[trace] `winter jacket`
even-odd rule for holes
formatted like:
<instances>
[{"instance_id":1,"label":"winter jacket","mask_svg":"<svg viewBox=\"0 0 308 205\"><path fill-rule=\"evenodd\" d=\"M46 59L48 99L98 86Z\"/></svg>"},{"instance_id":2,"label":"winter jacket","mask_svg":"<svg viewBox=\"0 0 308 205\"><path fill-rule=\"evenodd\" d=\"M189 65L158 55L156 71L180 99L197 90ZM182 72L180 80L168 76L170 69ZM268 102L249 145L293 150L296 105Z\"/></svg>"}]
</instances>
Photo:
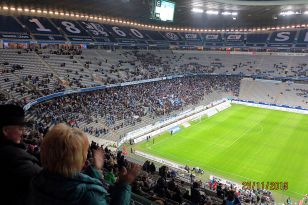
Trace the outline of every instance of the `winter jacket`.
<instances>
[{"instance_id":1,"label":"winter jacket","mask_svg":"<svg viewBox=\"0 0 308 205\"><path fill-rule=\"evenodd\" d=\"M39 165L39 161L32 155L27 152L23 144L16 144L12 142L1 139L0 142L0 161L1 165L0 172L0 180L3 187L2 191L0 192L1 200L7 205L20 205L25 204L28 193L30 182L33 176L39 173L42 169Z\"/></svg>"},{"instance_id":2,"label":"winter jacket","mask_svg":"<svg viewBox=\"0 0 308 205\"><path fill-rule=\"evenodd\" d=\"M30 195L29 204L34 205L105 205L109 204L109 194L103 186L102 182L97 178L93 178L83 173L76 174L72 177L67 177L56 175L51 174L44 170L38 176L34 178L31 184L31 191ZM112 205L129 205L130 201L131 193L131 187L127 184L122 183L118 183L114 186L113 190L112 199L110 203ZM99 173L92 167L92 171L88 171L85 173L91 173L98 177Z\"/></svg>"}]
</instances>

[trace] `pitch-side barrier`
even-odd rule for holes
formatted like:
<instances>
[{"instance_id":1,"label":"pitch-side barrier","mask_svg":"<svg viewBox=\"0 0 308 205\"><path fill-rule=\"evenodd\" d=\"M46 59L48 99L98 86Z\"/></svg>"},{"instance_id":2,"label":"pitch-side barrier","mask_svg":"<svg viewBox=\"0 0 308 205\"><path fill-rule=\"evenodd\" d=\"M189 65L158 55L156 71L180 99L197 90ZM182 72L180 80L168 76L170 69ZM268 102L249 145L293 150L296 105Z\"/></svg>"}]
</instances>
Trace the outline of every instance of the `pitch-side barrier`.
<instances>
[{"instance_id":1,"label":"pitch-side barrier","mask_svg":"<svg viewBox=\"0 0 308 205\"><path fill-rule=\"evenodd\" d=\"M230 107L230 101L226 99L221 99L223 100L216 101L208 105L196 107L195 109L190 109L189 111L185 111L176 116L166 120L155 123L151 125L146 126L136 130L129 133L123 138L118 142L118 146L121 146L124 142L129 140L133 140L134 143L138 143L142 141L147 139L147 137L152 137L160 134L168 130L173 127L180 125L188 121L194 120L199 118L203 116L207 116L209 117L221 111Z\"/></svg>"},{"instance_id":2,"label":"pitch-side barrier","mask_svg":"<svg viewBox=\"0 0 308 205\"><path fill-rule=\"evenodd\" d=\"M290 112L302 114L308 114L308 109L305 109L301 107L293 107L285 105L270 104L261 102L248 101L244 100L234 99L230 102L236 104L241 104L243 105L255 107L268 109L275 110Z\"/></svg>"},{"instance_id":3,"label":"pitch-side barrier","mask_svg":"<svg viewBox=\"0 0 308 205\"><path fill-rule=\"evenodd\" d=\"M172 162L168 160L156 157L152 155L139 151L138 152L136 149L135 154L150 160L153 161L163 164L168 166L179 170L184 172L188 172L183 168L186 166L176 163Z\"/></svg>"}]
</instances>

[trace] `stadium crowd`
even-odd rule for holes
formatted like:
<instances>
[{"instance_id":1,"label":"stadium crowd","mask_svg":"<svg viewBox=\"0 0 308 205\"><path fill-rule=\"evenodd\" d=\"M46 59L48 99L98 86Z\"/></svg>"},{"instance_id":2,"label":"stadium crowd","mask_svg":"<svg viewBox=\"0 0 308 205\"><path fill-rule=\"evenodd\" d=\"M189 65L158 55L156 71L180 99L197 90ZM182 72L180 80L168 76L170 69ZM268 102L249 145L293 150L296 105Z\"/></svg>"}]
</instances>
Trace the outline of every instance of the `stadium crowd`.
<instances>
[{"instance_id":1,"label":"stadium crowd","mask_svg":"<svg viewBox=\"0 0 308 205\"><path fill-rule=\"evenodd\" d=\"M214 76L205 76L201 77L195 77L181 78L121 87L110 88L100 91L85 93L68 95L35 105L29 112L35 122L35 128L38 130L46 130L47 127L61 122L65 122L75 127L80 127L80 123L90 124L92 122L102 119L107 128L97 128L90 127L83 128L85 132L98 136L108 133L111 129L116 130L124 126L133 125L141 121L145 115L152 117L156 116L167 115L173 111L177 110L181 110L184 106L197 104L209 94L214 91L220 91L226 93L231 92L233 96L238 96L240 79L239 77Z\"/></svg>"},{"instance_id":2,"label":"stadium crowd","mask_svg":"<svg viewBox=\"0 0 308 205\"><path fill-rule=\"evenodd\" d=\"M165 166L160 167L157 171L155 164L146 161L142 167L127 160L120 150L114 152L94 142L89 143L85 133L78 128L74 128L62 123L53 126L37 141L23 139L26 124L25 113L21 107L14 105L0 105L0 116L6 116L6 118L0 117L0 160L4 165L0 170L3 186L7 187L2 192L2 200L9 204L44 204L48 205L55 204L83 204L110 204L121 205L130 204L133 192L159 204L183 204L202 205L221 204L226 205L246 203L251 204L274 204L270 193L263 190L237 190L231 186L224 185L219 182L211 186L196 180L189 182L181 180L177 177L180 173Z\"/></svg>"}]
</instances>

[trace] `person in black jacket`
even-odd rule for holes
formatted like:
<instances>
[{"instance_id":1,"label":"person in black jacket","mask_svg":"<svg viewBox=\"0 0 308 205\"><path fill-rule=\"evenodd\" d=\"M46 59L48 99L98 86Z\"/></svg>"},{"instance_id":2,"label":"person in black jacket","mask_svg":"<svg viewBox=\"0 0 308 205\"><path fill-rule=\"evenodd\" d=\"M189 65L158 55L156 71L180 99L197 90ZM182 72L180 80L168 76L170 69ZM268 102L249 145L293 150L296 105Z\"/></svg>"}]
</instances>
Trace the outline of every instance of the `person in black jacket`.
<instances>
[{"instance_id":1,"label":"person in black jacket","mask_svg":"<svg viewBox=\"0 0 308 205\"><path fill-rule=\"evenodd\" d=\"M159 173L160 177L157 181L156 185L154 189L154 193L155 191L159 197L164 197L169 198L171 197L170 193L168 189L167 177L168 167L164 166L163 166L159 168Z\"/></svg>"},{"instance_id":2,"label":"person in black jacket","mask_svg":"<svg viewBox=\"0 0 308 205\"><path fill-rule=\"evenodd\" d=\"M202 204L202 197L199 190L199 184L196 182L194 182L191 188L191 199L192 205L197 205Z\"/></svg>"},{"instance_id":3,"label":"person in black jacket","mask_svg":"<svg viewBox=\"0 0 308 205\"><path fill-rule=\"evenodd\" d=\"M149 165L149 171L152 173L150 174L154 174L156 170L156 168L153 162Z\"/></svg>"},{"instance_id":4,"label":"person in black jacket","mask_svg":"<svg viewBox=\"0 0 308 205\"><path fill-rule=\"evenodd\" d=\"M0 164L1 162L0 177L1 185L4 187L0 193L1 199L7 205L13 205L26 204L26 198L28 197L28 193L30 182L33 176L39 173L42 169L39 165L39 161L32 155L27 152L26 148L22 142L22 138L24 133L25 119L25 115L24 110L20 107L15 105L11 105L0 105Z\"/></svg>"},{"instance_id":5,"label":"person in black jacket","mask_svg":"<svg viewBox=\"0 0 308 205\"><path fill-rule=\"evenodd\" d=\"M179 188L180 187L176 187L175 189L175 193L172 197L172 201L173 200L179 203L180 204L182 204L183 200L182 194Z\"/></svg>"}]
</instances>

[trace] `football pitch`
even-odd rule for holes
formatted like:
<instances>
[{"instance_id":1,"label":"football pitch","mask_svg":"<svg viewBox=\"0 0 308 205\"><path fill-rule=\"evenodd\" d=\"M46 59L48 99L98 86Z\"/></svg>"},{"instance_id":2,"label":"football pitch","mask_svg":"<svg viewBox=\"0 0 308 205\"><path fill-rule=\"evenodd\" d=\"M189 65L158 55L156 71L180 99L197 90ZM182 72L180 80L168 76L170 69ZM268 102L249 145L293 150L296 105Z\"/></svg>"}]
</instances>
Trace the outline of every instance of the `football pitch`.
<instances>
[{"instance_id":1,"label":"football pitch","mask_svg":"<svg viewBox=\"0 0 308 205\"><path fill-rule=\"evenodd\" d=\"M308 115L299 114L245 106L233 104L231 107L209 118L206 117L198 121L190 122L191 126L187 128L181 127L183 129L172 136L167 132L155 138L154 145L152 140L135 145L136 149L150 154L155 156L186 165L203 168L205 172L225 178L240 183L247 181L264 183L271 182L288 182L288 190L284 191L276 191L281 193L298 199L303 197L303 195L308 193Z\"/></svg>"}]
</instances>

